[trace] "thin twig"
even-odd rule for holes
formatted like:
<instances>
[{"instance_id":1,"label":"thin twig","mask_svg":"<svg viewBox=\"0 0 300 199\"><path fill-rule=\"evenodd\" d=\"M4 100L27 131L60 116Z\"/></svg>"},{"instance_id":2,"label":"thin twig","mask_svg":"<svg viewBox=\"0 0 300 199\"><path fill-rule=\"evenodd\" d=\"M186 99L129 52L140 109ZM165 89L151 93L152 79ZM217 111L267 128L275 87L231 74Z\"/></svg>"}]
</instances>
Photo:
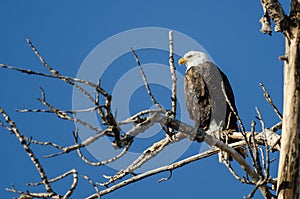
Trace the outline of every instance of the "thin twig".
<instances>
[{"instance_id":1,"label":"thin twig","mask_svg":"<svg viewBox=\"0 0 300 199\"><path fill-rule=\"evenodd\" d=\"M26 37L26 40L28 44L31 48L35 54L46 68L47 68L47 70L53 74L55 76L59 73L52 68L48 64L43 58L35 47L32 43L28 37Z\"/></svg>"},{"instance_id":2,"label":"thin twig","mask_svg":"<svg viewBox=\"0 0 300 199\"><path fill-rule=\"evenodd\" d=\"M255 163L259 157L259 154L257 152L257 144L255 136L255 127L256 123L257 122L253 121L251 123L251 137L249 139L250 144L252 140L252 143L253 151L252 148L249 148L249 151L252 162L253 160L254 165Z\"/></svg>"},{"instance_id":3,"label":"thin twig","mask_svg":"<svg viewBox=\"0 0 300 199\"><path fill-rule=\"evenodd\" d=\"M53 76L75 87L85 95L93 102L94 102L94 99L87 91L77 84L76 84L69 78L65 78L64 76L60 75L58 71L57 71L49 65L41 55L37 49L33 44L27 36L26 40L28 44L31 48L32 50L41 62Z\"/></svg>"},{"instance_id":4,"label":"thin twig","mask_svg":"<svg viewBox=\"0 0 300 199\"><path fill-rule=\"evenodd\" d=\"M9 66L4 64L0 64L0 68L4 68L17 71L23 73L30 75L35 75L42 76L50 78L56 78L56 77L52 75L39 72L37 72L27 69L23 69L12 66Z\"/></svg>"},{"instance_id":5,"label":"thin twig","mask_svg":"<svg viewBox=\"0 0 300 199\"><path fill-rule=\"evenodd\" d=\"M60 150L62 150L65 148L61 146L51 142L47 141L45 142L34 140L31 138L29 138L25 136L23 136L25 140L29 142L30 143L36 144L39 145L47 146L51 146Z\"/></svg>"},{"instance_id":6,"label":"thin twig","mask_svg":"<svg viewBox=\"0 0 300 199\"><path fill-rule=\"evenodd\" d=\"M257 117L256 118L260 121L262 129L263 132L265 129L265 125L260 112L258 108L259 107L255 107L255 109L257 113Z\"/></svg>"},{"instance_id":7,"label":"thin twig","mask_svg":"<svg viewBox=\"0 0 300 199\"><path fill-rule=\"evenodd\" d=\"M171 179L171 178L173 174L172 170L168 171L170 172L168 177L164 178L161 178L158 182L160 183L168 180Z\"/></svg>"},{"instance_id":8,"label":"thin twig","mask_svg":"<svg viewBox=\"0 0 300 199\"><path fill-rule=\"evenodd\" d=\"M15 189L13 185L12 188L6 188L5 190L9 192L15 193L20 195L18 199L24 199L41 198L62 198L62 196L58 195L59 194L53 195L53 193L37 193L25 191L20 191Z\"/></svg>"},{"instance_id":9,"label":"thin twig","mask_svg":"<svg viewBox=\"0 0 300 199\"><path fill-rule=\"evenodd\" d=\"M254 195L257 190L258 190L259 186L260 185L256 185L250 193L245 197L243 198L245 199L249 199L253 198Z\"/></svg>"},{"instance_id":10,"label":"thin twig","mask_svg":"<svg viewBox=\"0 0 300 199\"><path fill-rule=\"evenodd\" d=\"M35 166L39 173L43 183L45 186L45 188L50 195L56 195L56 194L53 190L48 179L43 167L42 166L36 156L30 148L29 146L23 137L23 136L19 131L13 120L11 120L7 113L1 108L0 107L0 112L8 125L11 127L11 132L13 132L15 134L19 141L22 145L25 151L28 155Z\"/></svg>"},{"instance_id":11,"label":"thin twig","mask_svg":"<svg viewBox=\"0 0 300 199\"><path fill-rule=\"evenodd\" d=\"M260 82L259 84L263 90L264 92L264 96L266 100L271 106L276 114L279 118L281 121L283 118L283 117L279 110L278 109L274 104L272 100L270 95L267 90L263 84L263 83Z\"/></svg>"},{"instance_id":12,"label":"thin twig","mask_svg":"<svg viewBox=\"0 0 300 199\"><path fill-rule=\"evenodd\" d=\"M87 147L89 145L93 143L104 135L108 132L112 131L110 130L112 129L108 128L102 131L102 132L97 134L93 136L91 136L86 139L80 143L78 143L78 141L73 145L66 147L59 148L63 151L58 153L57 153L45 156L43 157L48 158L50 158L67 153L71 152L72 151L77 150L81 148ZM77 131L73 134L75 138L75 133L78 137L78 129L75 130ZM76 138L77 140L79 139L77 138Z\"/></svg>"},{"instance_id":13,"label":"thin twig","mask_svg":"<svg viewBox=\"0 0 300 199\"><path fill-rule=\"evenodd\" d=\"M256 122L254 121L252 121L251 125L252 141L253 149L253 154L251 149L250 151L251 157L251 158L254 164L254 166L259 175L262 176L262 169L260 161L260 157L257 148L258 150L258 147L255 136L254 131L255 133L255 126Z\"/></svg>"},{"instance_id":14,"label":"thin twig","mask_svg":"<svg viewBox=\"0 0 300 199\"><path fill-rule=\"evenodd\" d=\"M270 165L269 150L268 144L269 143L265 142L265 160L266 158L264 165L263 163L264 167L265 177L268 178L269 176L269 163ZM267 138L267 130L266 132L265 127L262 116L258 108L256 106L256 111L258 115L258 119L260 120L262 127L263 132L262 132L264 137ZM263 154L263 151L262 152Z\"/></svg>"},{"instance_id":15,"label":"thin twig","mask_svg":"<svg viewBox=\"0 0 300 199\"><path fill-rule=\"evenodd\" d=\"M98 188L96 184L97 183L92 182L94 181L92 180L87 176L83 175L81 175L81 177L87 180L94 188L96 192L97 196L98 199L100 199L99 189Z\"/></svg>"},{"instance_id":16,"label":"thin twig","mask_svg":"<svg viewBox=\"0 0 300 199\"><path fill-rule=\"evenodd\" d=\"M28 69L24 69L12 66L9 66L4 64L0 64L0 68L4 68L17 71L23 73L30 75L44 76L45 77L51 78L55 78L57 79L58 77L51 74L47 74L39 72L36 72ZM60 75L61 80L62 79L66 79L70 81L74 81L75 82L84 84L92 87L93 88L97 88L97 84L94 83L87 80L76 78L65 76ZM102 93L103 89L102 91L101 89L101 94L103 94L104 97L106 95L103 93L107 93L105 91Z\"/></svg>"},{"instance_id":17,"label":"thin twig","mask_svg":"<svg viewBox=\"0 0 300 199\"><path fill-rule=\"evenodd\" d=\"M172 115L174 119L176 117L177 101L177 97L176 93L177 87L176 82L177 84L176 69L174 63L174 55L173 48L174 50L173 41L173 32L171 31L169 31L169 62L171 74L172 80L172 87L171 91L172 91L171 99L172 105Z\"/></svg>"},{"instance_id":18,"label":"thin twig","mask_svg":"<svg viewBox=\"0 0 300 199\"><path fill-rule=\"evenodd\" d=\"M141 73L146 89L150 98L154 105L155 105L160 109L164 110L164 109L157 101L154 97L152 93L149 85L145 74L142 68L138 57L133 48L131 48L131 50L136 62L137 63Z\"/></svg>"},{"instance_id":19,"label":"thin twig","mask_svg":"<svg viewBox=\"0 0 300 199\"><path fill-rule=\"evenodd\" d=\"M251 156L252 159L253 157L251 149L251 146L247 138L247 136L245 132L245 128L243 123L237 112L236 113L235 109L228 98L228 96L227 96L224 84L224 82L221 83L222 89L222 91L225 97L226 101L230 108L232 113L233 113L239 123L241 128L241 132L247 144L248 150Z\"/></svg>"},{"instance_id":20,"label":"thin twig","mask_svg":"<svg viewBox=\"0 0 300 199\"><path fill-rule=\"evenodd\" d=\"M241 119L233 107L233 106L228 98L227 94L226 93L224 83L222 82L221 84L223 93L225 97L226 101L230 108L233 113L237 119L241 127L241 131L242 133L245 132L245 128L243 123Z\"/></svg>"},{"instance_id":21,"label":"thin twig","mask_svg":"<svg viewBox=\"0 0 300 199\"><path fill-rule=\"evenodd\" d=\"M255 183L251 181L250 181L244 177L243 178L238 175L231 166L229 161L224 161L224 163L225 165L233 176L242 183L250 184L252 185Z\"/></svg>"},{"instance_id":22,"label":"thin twig","mask_svg":"<svg viewBox=\"0 0 300 199\"><path fill-rule=\"evenodd\" d=\"M73 114L80 113L88 112L92 112L98 109L100 107L91 107L93 108L89 108L78 110L62 110L62 112ZM38 112L45 113L53 113L53 112L49 110L37 109L16 109L17 112L24 113Z\"/></svg>"},{"instance_id":23,"label":"thin twig","mask_svg":"<svg viewBox=\"0 0 300 199\"><path fill-rule=\"evenodd\" d=\"M75 169L71 169L71 170L53 179L50 179L49 182L52 183L62 179L72 174L73 176L73 182L69 190L65 193L64 197L67 198L69 198L71 196L75 189L78 183L78 173ZM26 185L31 186L37 186L43 184L43 182L39 182L37 183L29 183Z\"/></svg>"},{"instance_id":24,"label":"thin twig","mask_svg":"<svg viewBox=\"0 0 300 199\"><path fill-rule=\"evenodd\" d=\"M67 120L79 123L86 127L87 127L96 132L100 134L104 133L103 132L102 130L98 128L93 126L86 122L82 120L75 118L72 117L65 112L59 109L58 109L51 105L46 101L44 89L40 88L42 96L42 98L38 99L42 104L50 109L50 111L51 111L56 114L58 118Z\"/></svg>"},{"instance_id":25,"label":"thin twig","mask_svg":"<svg viewBox=\"0 0 300 199\"><path fill-rule=\"evenodd\" d=\"M78 156L86 163L93 166L98 166L105 165L109 163L113 162L120 158L124 155L125 155L127 151L128 151L130 147L132 142L128 142L128 144L126 146L120 153L113 157L109 159L102 161L97 162L93 162L87 159L82 153L79 147L77 150ZM77 144L78 141L79 140L75 138Z\"/></svg>"},{"instance_id":26,"label":"thin twig","mask_svg":"<svg viewBox=\"0 0 300 199\"><path fill-rule=\"evenodd\" d=\"M41 55L37 49L33 44L27 36L26 40L29 45L35 54L39 59L41 62L53 76L69 84L74 86L84 94L92 101L94 101L93 97L84 89L78 85L73 82L70 78L66 78L63 76L59 74L59 72L52 68L45 60Z\"/></svg>"}]
</instances>

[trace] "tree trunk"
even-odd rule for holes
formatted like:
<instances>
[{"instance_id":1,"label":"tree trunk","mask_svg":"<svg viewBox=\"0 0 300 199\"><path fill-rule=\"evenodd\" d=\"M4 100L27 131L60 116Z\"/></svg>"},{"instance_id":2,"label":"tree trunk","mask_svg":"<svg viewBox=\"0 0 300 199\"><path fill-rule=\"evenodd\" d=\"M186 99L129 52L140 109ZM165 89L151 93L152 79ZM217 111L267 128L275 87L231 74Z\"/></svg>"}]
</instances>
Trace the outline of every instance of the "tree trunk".
<instances>
[{"instance_id":1,"label":"tree trunk","mask_svg":"<svg viewBox=\"0 0 300 199\"><path fill-rule=\"evenodd\" d=\"M300 145L300 116L299 112L300 108L300 65L299 42L300 37L299 12L299 1L291 1L291 9L290 18L294 21L290 23L288 28L285 32L286 54L286 59L284 65L284 97L283 120L282 133L281 148L278 172L277 193L278 199L300 199L299 191L300 183L299 179L300 177L299 173L300 161L299 155Z\"/></svg>"}]
</instances>

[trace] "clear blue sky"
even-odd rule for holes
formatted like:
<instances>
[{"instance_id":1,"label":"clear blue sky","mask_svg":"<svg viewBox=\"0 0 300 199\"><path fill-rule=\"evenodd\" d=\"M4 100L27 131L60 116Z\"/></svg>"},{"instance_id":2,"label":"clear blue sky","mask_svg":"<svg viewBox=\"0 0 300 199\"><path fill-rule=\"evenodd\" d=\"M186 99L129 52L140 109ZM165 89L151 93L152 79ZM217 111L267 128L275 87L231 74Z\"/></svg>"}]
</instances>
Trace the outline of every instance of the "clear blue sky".
<instances>
[{"instance_id":1,"label":"clear blue sky","mask_svg":"<svg viewBox=\"0 0 300 199\"><path fill-rule=\"evenodd\" d=\"M248 130L252 119L256 119L255 106L259 107L266 122L266 126L271 126L279 120L264 99L258 83L263 82L269 91L275 103L282 109L282 63L278 60L279 56L284 54L284 40L280 33L275 34L271 37L261 34L259 20L263 13L260 1L241 1L237 0L227 1L157 1L97 1L93 0L84 2L74 1L20 1L0 1L1 10L0 15L1 32L0 43L0 63L46 72L25 41L25 37L29 37L38 48L49 64L65 75L76 76L78 70L85 58L99 43L116 34L130 29L144 27L160 27L178 31L184 33L198 42L206 49L214 60L227 75L232 85L235 95L238 111ZM21 132L38 140L44 140L48 139L62 145L73 144L71 134L75 124L59 120L52 115L44 114L26 114L16 113L14 109L33 108L43 108L36 99L40 96L39 85L45 89L49 101L64 109L72 109L72 88L59 81L38 77L25 75L12 71L0 69L0 82L1 90L0 105L8 112L15 121ZM169 181L158 184L159 179L168 175L168 173L160 174L141 181L107 195L102 198L179 198L241 198L246 195L252 190L252 186L244 185L234 179L224 166L218 163L217 155L203 160L196 162L174 171L173 176ZM38 173L20 144L15 137L0 128L0 141L2 160L0 174L1 183L0 188L0 198L11 198L16 195L4 191L13 183L17 189L26 190L25 183L39 181ZM53 177L75 167L80 173L102 180L102 174L113 174L115 170L105 167L94 168L86 165L73 153L52 159L40 159L49 177ZM140 58L143 63L152 62L168 64L167 53L152 52L156 57L151 57L141 52ZM72 198L82 198L94 192L93 188L84 180L80 178L80 185ZM44 155L54 152L50 148L30 145L37 154ZM61 187L70 183L69 179L53 185L62 193L66 190ZM135 66L134 59L127 62L122 62L122 66L130 68ZM142 91L137 91L134 96L141 97ZM274 165L272 174L275 175L277 167ZM109 78L104 84L110 86ZM261 198L260 192L254 198ZM137 104L139 110L144 108Z\"/></svg>"}]
</instances>

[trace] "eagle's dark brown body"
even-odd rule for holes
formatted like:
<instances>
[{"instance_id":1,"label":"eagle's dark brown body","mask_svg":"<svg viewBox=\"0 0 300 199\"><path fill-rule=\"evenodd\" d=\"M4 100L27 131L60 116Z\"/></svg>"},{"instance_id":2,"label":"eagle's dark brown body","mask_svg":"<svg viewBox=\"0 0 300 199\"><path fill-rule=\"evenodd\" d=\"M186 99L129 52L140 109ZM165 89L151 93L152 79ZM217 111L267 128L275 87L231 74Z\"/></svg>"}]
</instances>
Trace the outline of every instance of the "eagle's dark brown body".
<instances>
[{"instance_id":1,"label":"eagle's dark brown body","mask_svg":"<svg viewBox=\"0 0 300 199\"><path fill-rule=\"evenodd\" d=\"M215 111L214 119L216 119L218 124L222 119L223 123L223 130L238 131L237 120L228 104L225 100L225 97L222 91L221 83L223 82L226 94L235 112L237 112L234 99L234 95L232 89L228 80L226 76L217 66L210 62L206 62L200 65L202 66L197 66L189 68L185 75L184 86L186 102L186 106L190 116L191 120L193 120L195 124L195 127L200 128L204 130L208 130L213 115L213 111ZM215 69L209 69L213 67ZM212 94L214 96L212 99ZM215 110L219 108L220 106L219 110ZM219 112L224 112L223 114Z\"/></svg>"},{"instance_id":2,"label":"eagle's dark brown body","mask_svg":"<svg viewBox=\"0 0 300 199\"><path fill-rule=\"evenodd\" d=\"M236 117L233 112L226 100L224 93L222 89L222 81L223 83L226 95L234 111L237 113L234 96L231 86L227 77L216 65L211 62L206 62L194 67L190 67L187 71L185 75L184 84L185 95L186 99L186 106L190 116L191 120L193 120L195 124L195 127L200 128L204 130L212 130L211 123L212 120L215 120L216 125L222 129L220 130L227 130L227 132L234 132L238 131L237 121ZM246 152L244 147L236 149L245 159L246 155ZM229 139L228 141L229 143L234 142L234 140ZM214 135L221 139L220 135ZM230 156L229 158L231 161L232 159ZM223 126L218 126L221 124Z\"/></svg>"}]
</instances>

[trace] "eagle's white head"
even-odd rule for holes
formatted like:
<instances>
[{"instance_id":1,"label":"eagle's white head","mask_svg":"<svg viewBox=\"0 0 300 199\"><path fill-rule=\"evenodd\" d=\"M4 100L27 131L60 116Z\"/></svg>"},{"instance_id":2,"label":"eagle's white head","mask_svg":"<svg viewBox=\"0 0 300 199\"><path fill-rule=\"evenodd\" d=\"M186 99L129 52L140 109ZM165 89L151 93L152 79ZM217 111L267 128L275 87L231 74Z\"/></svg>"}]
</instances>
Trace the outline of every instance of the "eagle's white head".
<instances>
[{"instance_id":1,"label":"eagle's white head","mask_svg":"<svg viewBox=\"0 0 300 199\"><path fill-rule=\"evenodd\" d=\"M183 57L179 59L178 63L181 65L181 64L185 64L187 68L186 70L187 70L191 67L196 66L198 66L203 63L207 62L211 62L211 61L206 53L199 51L188 51Z\"/></svg>"}]
</instances>

